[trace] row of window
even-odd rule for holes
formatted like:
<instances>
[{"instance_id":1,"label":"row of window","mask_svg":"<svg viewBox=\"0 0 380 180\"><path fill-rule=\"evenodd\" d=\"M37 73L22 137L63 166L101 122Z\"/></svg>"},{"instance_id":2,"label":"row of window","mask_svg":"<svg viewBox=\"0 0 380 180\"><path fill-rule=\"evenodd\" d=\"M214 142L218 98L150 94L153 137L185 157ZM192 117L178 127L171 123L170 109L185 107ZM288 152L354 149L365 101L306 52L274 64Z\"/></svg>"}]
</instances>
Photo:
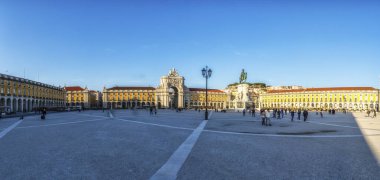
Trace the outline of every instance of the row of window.
<instances>
[{"instance_id":1,"label":"row of window","mask_svg":"<svg viewBox=\"0 0 380 180\"><path fill-rule=\"evenodd\" d=\"M351 99L348 100L348 101L345 99L339 99L339 101L335 98L334 101L332 100L334 99L330 98L329 101L328 100L326 97L323 101L322 97L319 101L319 99L316 99L316 101L313 100L315 99L300 99L302 98L298 99L296 97L295 101L294 99L286 100L281 100L277 99L273 100L263 100L263 102L297 102L301 101L299 102L358 102L358 99L356 98L355 97L354 101ZM374 100L364 100L365 103L366 102L374 102ZM360 102L364 101L361 99L360 98Z\"/></svg>"},{"instance_id":2,"label":"row of window","mask_svg":"<svg viewBox=\"0 0 380 180\"><path fill-rule=\"evenodd\" d=\"M64 98L64 97L63 93L59 92L58 93L54 92L50 92L48 93L39 91L35 91L27 90L29 91L24 91L13 89L13 93L10 88L6 88L1 87L0 89L0 93L9 95L11 94L15 96L26 96L41 97L58 98Z\"/></svg>"},{"instance_id":3,"label":"row of window","mask_svg":"<svg viewBox=\"0 0 380 180\"><path fill-rule=\"evenodd\" d=\"M368 93L364 94L360 93L356 93L354 94L309 94L305 95L307 94L288 95L276 95L270 96L264 95L263 98L282 98L297 97L301 96L302 97L320 97L349 97L349 96L353 97L358 96L356 97L368 96L375 97L378 95L374 93Z\"/></svg>"}]
</instances>

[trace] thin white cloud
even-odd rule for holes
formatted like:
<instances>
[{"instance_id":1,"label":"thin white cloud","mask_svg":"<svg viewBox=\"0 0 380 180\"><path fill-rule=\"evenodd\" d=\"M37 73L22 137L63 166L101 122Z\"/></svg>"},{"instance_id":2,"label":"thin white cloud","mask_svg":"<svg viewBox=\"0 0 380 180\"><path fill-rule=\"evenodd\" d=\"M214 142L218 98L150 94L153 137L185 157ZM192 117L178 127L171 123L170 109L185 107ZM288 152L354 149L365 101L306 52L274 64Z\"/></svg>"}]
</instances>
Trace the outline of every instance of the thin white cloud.
<instances>
[{"instance_id":1,"label":"thin white cloud","mask_svg":"<svg viewBox=\"0 0 380 180\"><path fill-rule=\"evenodd\" d=\"M246 56L249 54L245 53L244 53L240 51L233 51L233 54L237 56Z\"/></svg>"}]
</instances>

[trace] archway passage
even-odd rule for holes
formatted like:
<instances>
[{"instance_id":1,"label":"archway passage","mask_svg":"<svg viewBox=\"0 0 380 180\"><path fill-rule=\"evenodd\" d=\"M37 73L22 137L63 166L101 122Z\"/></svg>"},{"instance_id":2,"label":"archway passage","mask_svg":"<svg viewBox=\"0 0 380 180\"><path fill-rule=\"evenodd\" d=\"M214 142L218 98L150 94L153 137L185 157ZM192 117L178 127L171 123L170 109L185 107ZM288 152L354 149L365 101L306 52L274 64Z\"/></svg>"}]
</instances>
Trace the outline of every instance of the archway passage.
<instances>
[{"instance_id":1,"label":"archway passage","mask_svg":"<svg viewBox=\"0 0 380 180\"><path fill-rule=\"evenodd\" d=\"M170 87L169 92L169 107L172 108L178 108L178 89L175 87Z\"/></svg>"}]
</instances>

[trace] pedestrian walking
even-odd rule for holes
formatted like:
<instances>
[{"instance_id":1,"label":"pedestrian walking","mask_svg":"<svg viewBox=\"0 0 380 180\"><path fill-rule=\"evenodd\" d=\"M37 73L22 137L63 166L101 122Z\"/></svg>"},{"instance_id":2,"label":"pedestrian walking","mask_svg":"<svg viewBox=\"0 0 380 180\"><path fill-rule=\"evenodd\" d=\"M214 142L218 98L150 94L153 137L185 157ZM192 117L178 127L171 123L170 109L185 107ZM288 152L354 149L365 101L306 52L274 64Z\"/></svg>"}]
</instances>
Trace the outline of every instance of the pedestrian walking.
<instances>
[{"instance_id":1,"label":"pedestrian walking","mask_svg":"<svg viewBox=\"0 0 380 180\"><path fill-rule=\"evenodd\" d=\"M321 118L323 118L323 114L321 109L320 114Z\"/></svg>"},{"instance_id":2,"label":"pedestrian walking","mask_svg":"<svg viewBox=\"0 0 380 180\"><path fill-rule=\"evenodd\" d=\"M284 111L285 110L281 109L281 120L284 116Z\"/></svg>"},{"instance_id":3,"label":"pedestrian walking","mask_svg":"<svg viewBox=\"0 0 380 180\"><path fill-rule=\"evenodd\" d=\"M267 127L268 125L271 126L270 116L270 112L268 111L266 111L266 114L265 123Z\"/></svg>"},{"instance_id":4,"label":"pedestrian walking","mask_svg":"<svg viewBox=\"0 0 380 180\"><path fill-rule=\"evenodd\" d=\"M298 109L297 116L298 114L298 120L302 120L300 119L301 115L301 109Z\"/></svg>"},{"instance_id":5,"label":"pedestrian walking","mask_svg":"<svg viewBox=\"0 0 380 180\"><path fill-rule=\"evenodd\" d=\"M293 109L292 109L290 113L291 115L291 121L293 122L294 117L295 113Z\"/></svg>"},{"instance_id":6,"label":"pedestrian walking","mask_svg":"<svg viewBox=\"0 0 380 180\"><path fill-rule=\"evenodd\" d=\"M150 115L153 115L153 108L151 106L149 110L150 110Z\"/></svg>"},{"instance_id":7,"label":"pedestrian walking","mask_svg":"<svg viewBox=\"0 0 380 180\"><path fill-rule=\"evenodd\" d=\"M266 120L266 116L265 111L266 110L262 109L260 111L260 116L262 120L262 126L263 126L267 123L265 122Z\"/></svg>"},{"instance_id":8,"label":"pedestrian walking","mask_svg":"<svg viewBox=\"0 0 380 180\"><path fill-rule=\"evenodd\" d=\"M376 116L376 112L374 108L373 110L373 118L377 117Z\"/></svg>"},{"instance_id":9,"label":"pedestrian walking","mask_svg":"<svg viewBox=\"0 0 380 180\"><path fill-rule=\"evenodd\" d=\"M303 112L304 122L307 120L308 115L308 111L305 109Z\"/></svg>"},{"instance_id":10,"label":"pedestrian walking","mask_svg":"<svg viewBox=\"0 0 380 180\"><path fill-rule=\"evenodd\" d=\"M157 108L155 108L155 112L154 110L155 115L157 115Z\"/></svg>"},{"instance_id":11,"label":"pedestrian walking","mask_svg":"<svg viewBox=\"0 0 380 180\"><path fill-rule=\"evenodd\" d=\"M255 117L255 109L253 107L252 112L252 116Z\"/></svg>"},{"instance_id":12,"label":"pedestrian walking","mask_svg":"<svg viewBox=\"0 0 380 180\"><path fill-rule=\"evenodd\" d=\"M244 117L246 113L246 110L244 108L242 112L243 114Z\"/></svg>"},{"instance_id":13,"label":"pedestrian walking","mask_svg":"<svg viewBox=\"0 0 380 180\"><path fill-rule=\"evenodd\" d=\"M41 120L45 120L46 116L46 112L47 114L45 107L42 111Z\"/></svg>"}]
</instances>

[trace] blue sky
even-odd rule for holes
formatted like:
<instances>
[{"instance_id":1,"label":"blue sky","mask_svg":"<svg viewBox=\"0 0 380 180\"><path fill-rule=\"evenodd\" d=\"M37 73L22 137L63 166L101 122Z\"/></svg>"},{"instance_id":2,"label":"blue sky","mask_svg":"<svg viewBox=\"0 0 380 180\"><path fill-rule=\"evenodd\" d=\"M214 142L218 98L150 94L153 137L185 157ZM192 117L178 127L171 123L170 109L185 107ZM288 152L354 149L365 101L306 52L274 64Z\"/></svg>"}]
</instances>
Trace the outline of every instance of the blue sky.
<instances>
[{"instance_id":1,"label":"blue sky","mask_svg":"<svg viewBox=\"0 0 380 180\"><path fill-rule=\"evenodd\" d=\"M204 87L204 81L200 70L207 65L213 69L214 73L210 81L211 88L224 88L227 84L237 82L242 67L248 72L248 82L264 82L271 85L302 85L308 87L353 86L370 86L379 87L380 81L380 1L350 0L340 1L328 0L310 1L312 0L285 1L281 0L243 1L236 0L232 1L157 1L98 1L94 0L82 1L35 0L31 1L3 0L0 3L0 72L23 77L25 72L26 78L56 85L75 85L86 86L92 89L101 90L103 86L125 85L136 86L157 86L161 76L166 75L173 66L186 78L187 87Z\"/></svg>"}]
</instances>

